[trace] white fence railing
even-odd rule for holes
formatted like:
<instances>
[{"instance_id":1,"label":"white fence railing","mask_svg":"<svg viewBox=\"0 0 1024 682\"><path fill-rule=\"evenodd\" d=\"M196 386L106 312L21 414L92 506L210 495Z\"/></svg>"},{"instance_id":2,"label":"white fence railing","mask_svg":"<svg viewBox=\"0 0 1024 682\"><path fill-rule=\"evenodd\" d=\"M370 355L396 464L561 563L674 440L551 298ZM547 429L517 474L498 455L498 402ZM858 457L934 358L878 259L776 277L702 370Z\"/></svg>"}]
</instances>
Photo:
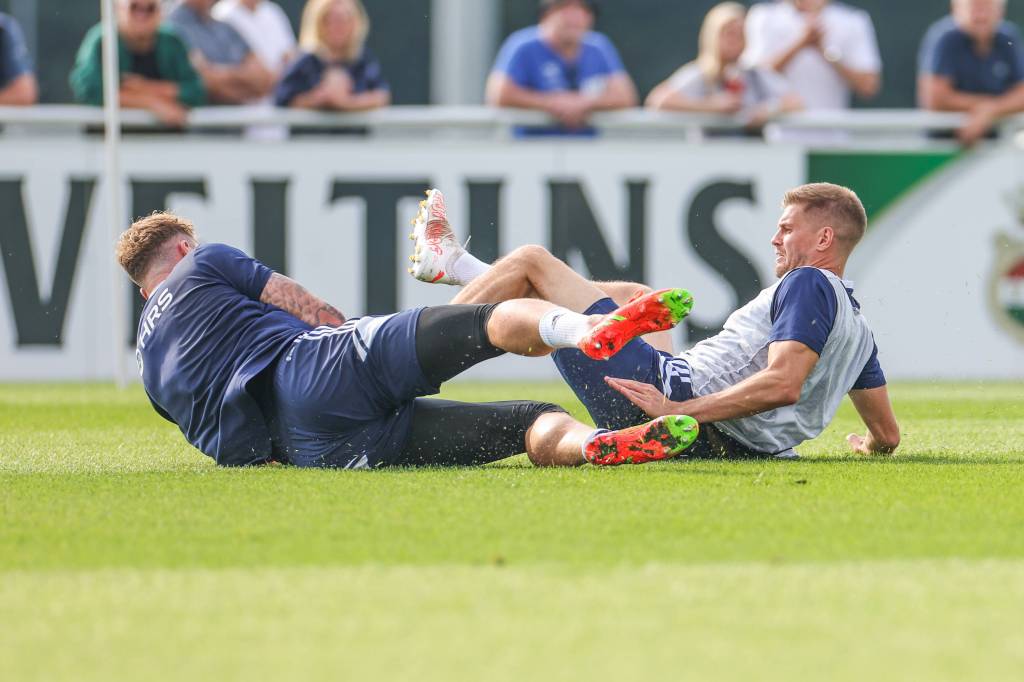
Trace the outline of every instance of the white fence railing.
<instances>
[{"instance_id":1,"label":"white fence railing","mask_svg":"<svg viewBox=\"0 0 1024 682\"><path fill-rule=\"evenodd\" d=\"M397 106L370 112L336 113L283 109L262 106L204 107L190 111L187 130L232 132L256 126L276 126L286 129L325 130L344 128L365 129L369 134L383 135L410 131L498 137L510 134L516 126L541 126L552 123L551 119L541 112L481 107ZM928 133L953 130L964 121L963 114L915 110L879 109L797 113L778 117L769 126L768 140L787 136L772 135L771 131L783 130L788 134L829 134L845 142L855 139L884 138L928 139ZM745 122L738 117L688 113L657 112L635 109L595 114L591 122L603 135L611 137L661 136L666 135L700 139L707 130L742 130ZM5 125L5 135L40 132L75 131L103 127L103 112L97 107L70 105L44 105L33 107L0 107L0 125ZM122 117L124 127L146 130L163 128L149 111L124 110ZM1012 117L1003 124L1013 129L1024 127L1024 120Z\"/></svg>"}]
</instances>

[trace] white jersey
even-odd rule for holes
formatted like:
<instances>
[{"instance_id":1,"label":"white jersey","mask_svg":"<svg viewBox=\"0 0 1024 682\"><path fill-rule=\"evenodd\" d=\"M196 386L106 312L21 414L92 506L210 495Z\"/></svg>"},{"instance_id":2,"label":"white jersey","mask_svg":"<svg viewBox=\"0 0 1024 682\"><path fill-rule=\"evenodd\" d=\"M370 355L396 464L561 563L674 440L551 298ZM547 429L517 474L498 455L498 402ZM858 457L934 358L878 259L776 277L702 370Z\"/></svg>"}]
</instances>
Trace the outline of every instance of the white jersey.
<instances>
[{"instance_id":1,"label":"white jersey","mask_svg":"<svg viewBox=\"0 0 1024 682\"><path fill-rule=\"evenodd\" d=\"M874 352L874 340L867 322L847 292L848 283L829 271L818 270L826 276L836 295L837 309L834 322L814 367L804 383L798 403L747 417L714 423L717 428L752 450L765 453L780 453L819 435L831 421L845 394L852 389ZM698 397L722 391L766 368L770 335L773 327L772 308L776 292L784 277L728 317L721 333L699 343L679 356L690 365L693 395Z\"/></svg>"}]
</instances>

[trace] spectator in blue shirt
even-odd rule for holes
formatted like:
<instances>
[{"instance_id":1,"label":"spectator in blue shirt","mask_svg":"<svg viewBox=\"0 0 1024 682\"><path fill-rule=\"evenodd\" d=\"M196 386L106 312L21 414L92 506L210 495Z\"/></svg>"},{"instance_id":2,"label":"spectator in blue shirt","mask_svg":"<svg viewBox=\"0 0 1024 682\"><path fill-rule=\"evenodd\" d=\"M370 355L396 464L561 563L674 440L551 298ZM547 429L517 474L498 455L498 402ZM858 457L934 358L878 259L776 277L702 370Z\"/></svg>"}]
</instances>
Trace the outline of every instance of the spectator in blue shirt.
<instances>
[{"instance_id":1,"label":"spectator in blue shirt","mask_svg":"<svg viewBox=\"0 0 1024 682\"><path fill-rule=\"evenodd\" d=\"M380 64L364 45L369 29L369 18L360 0L309 0L304 8L299 42L304 53L287 70L276 89L275 101L280 106L308 109L347 111L367 110L388 106L391 100L389 87L383 76Z\"/></svg>"},{"instance_id":2,"label":"spectator in blue shirt","mask_svg":"<svg viewBox=\"0 0 1024 682\"><path fill-rule=\"evenodd\" d=\"M16 21L8 15L0 13L0 106L30 106L37 102L38 90L31 59L20 28Z\"/></svg>"},{"instance_id":3,"label":"spectator in blue shirt","mask_svg":"<svg viewBox=\"0 0 1024 682\"><path fill-rule=\"evenodd\" d=\"M625 70L617 51L607 37L592 30L596 9L593 0L541 0L539 24L514 32L503 44L488 80L486 98L490 106L535 109L547 112L564 126L560 132L577 131L584 128L592 112L633 107L637 105L637 94L634 84Z\"/></svg>"},{"instance_id":4,"label":"spectator in blue shirt","mask_svg":"<svg viewBox=\"0 0 1024 682\"><path fill-rule=\"evenodd\" d=\"M928 31L922 43L919 58L918 95L920 106L930 110L967 112L968 119L958 132L958 137L966 144L971 144L987 134L1002 116L1024 110L1024 52L1018 27L1004 20L1005 0L952 0L952 14L936 22Z\"/></svg>"},{"instance_id":5,"label":"spectator in blue shirt","mask_svg":"<svg viewBox=\"0 0 1024 682\"><path fill-rule=\"evenodd\" d=\"M199 73L211 101L220 104L237 104L254 103L267 96L273 90L274 74L267 69L238 32L230 25L214 18L211 13L215 0L183 0L167 15L167 22L182 39L188 48L194 67Z\"/></svg>"}]
</instances>

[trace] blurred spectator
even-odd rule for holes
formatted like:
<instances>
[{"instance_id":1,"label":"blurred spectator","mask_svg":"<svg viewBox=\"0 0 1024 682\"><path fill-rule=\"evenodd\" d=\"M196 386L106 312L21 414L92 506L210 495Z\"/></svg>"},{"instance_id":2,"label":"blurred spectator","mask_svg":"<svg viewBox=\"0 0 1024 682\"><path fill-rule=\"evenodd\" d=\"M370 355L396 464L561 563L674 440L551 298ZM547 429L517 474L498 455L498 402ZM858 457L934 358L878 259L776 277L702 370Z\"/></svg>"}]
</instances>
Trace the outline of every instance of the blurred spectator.
<instances>
[{"instance_id":1,"label":"blurred spectator","mask_svg":"<svg viewBox=\"0 0 1024 682\"><path fill-rule=\"evenodd\" d=\"M20 27L13 17L0 13L0 106L29 106L37 103L38 91L31 60Z\"/></svg>"},{"instance_id":2,"label":"blurred spectator","mask_svg":"<svg viewBox=\"0 0 1024 682\"><path fill-rule=\"evenodd\" d=\"M1024 110L1024 52L1018 27L1003 20L1006 0L952 0L952 14L931 25L922 43L919 58L918 98L921 106L930 110L967 112L969 116L966 124L957 132L963 142L971 144L989 132L1000 116Z\"/></svg>"},{"instance_id":3,"label":"blurred spectator","mask_svg":"<svg viewBox=\"0 0 1024 682\"><path fill-rule=\"evenodd\" d=\"M784 78L775 72L759 68L741 68L738 62L745 48L744 25L746 8L737 2L723 2L711 9L704 19L699 36L699 53L695 60L679 68L671 77L654 88L647 98L646 107L657 110L690 111L740 115L750 130L759 130L774 114L801 109L801 103Z\"/></svg>"},{"instance_id":4,"label":"blurred spectator","mask_svg":"<svg viewBox=\"0 0 1024 682\"><path fill-rule=\"evenodd\" d=\"M220 0L214 7L212 13L213 17L230 25L239 33L272 76L275 85L294 58L296 51L296 38L287 16L280 6L270 0ZM268 92L267 101L273 101Z\"/></svg>"},{"instance_id":5,"label":"blurred spectator","mask_svg":"<svg viewBox=\"0 0 1024 682\"><path fill-rule=\"evenodd\" d=\"M213 18L211 10L216 0L183 0L168 14L167 23L181 36L189 50L193 64L199 72L211 100L216 103L227 104L241 104L259 101L273 90L273 76L235 29L225 23Z\"/></svg>"},{"instance_id":6,"label":"blurred spectator","mask_svg":"<svg viewBox=\"0 0 1024 682\"><path fill-rule=\"evenodd\" d=\"M188 107L204 105L206 95L202 82L191 64L184 44L171 30L161 27L161 13L159 0L116 0L120 75L120 104L125 107L146 109L152 112L164 123L177 127L184 125ZM76 101L99 106L103 103L102 26L97 24L88 32L79 49L69 81Z\"/></svg>"},{"instance_id":7,"label":"blurred spectator","mask_svg":"<svg viewBox=\"0 0 1024 682\"><path fill-rule=\"evenodd\" d=\"M747 50L743 58L745 63L767 67L785 76L808 110L845 109L850 106L851 92L862 98L872 98L879 92L881 81L881 61L871 17L865 11L827 0L776 0L751 7L747 21Z\"/></svg>"},{"instance_id":8,"label":"blurred spectator","mask_svg":"<svg viewBox=\"0 0 1024 682\"><path fill-rule=\"evenodd\" d=\"M303 12L300 41L304 53L288 70L278 86L274 97L278 105L298 108L349 111L367 110L390 105L390 89L383 77L380 64L364 45L370 28L368 15L360 0L308 0Z\"/></svg>"},{"instance_id":9,"label":"blurred spectator","mask_svg":"<svg viewBox=\"0 0 1024 682\"><path fill-rule=\"evenodd\" d=\"M487 84L486 101L492 106L543 110L558 120L565 128L524 131L520 132L555 132L578 131L583 128L592 112L633 107L638 103L634 84L626 72L617 51L607 37L591 30L597 14L594 0L541 0L539 25L519 30L508 37L501 47Z\"/></svg>"}]
</instances>

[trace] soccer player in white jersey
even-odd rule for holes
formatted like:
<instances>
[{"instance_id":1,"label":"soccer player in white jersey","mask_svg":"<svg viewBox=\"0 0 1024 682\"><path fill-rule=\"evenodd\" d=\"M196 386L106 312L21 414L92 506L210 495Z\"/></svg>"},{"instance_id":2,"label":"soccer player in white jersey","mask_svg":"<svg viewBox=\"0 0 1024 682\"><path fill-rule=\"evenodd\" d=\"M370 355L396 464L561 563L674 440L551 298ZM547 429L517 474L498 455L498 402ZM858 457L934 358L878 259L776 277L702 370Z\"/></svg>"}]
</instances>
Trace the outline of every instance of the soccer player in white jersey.
<instances>
[{"instance_id":1,"label":"soccer player in white jersey","mask_svg":"<svg viewBox=\"0 0 1024 682\"><path fill-rule=\"evenodd\" d=\"M574 349L557 351L553 357L559 371L601 428L615 429L643 422L647 415L688 414L702 424L700 438L688 452L690 456L795 456L794 447L819 435L833 418L844 394L848 394L867 428L866 435L849 434L848 443L856 453L892 453L900 438L873 336L848 281L842 279L848 258L866 230L866 213L853 191L827 182L800 186L785 194L782 215L770 244L776 253L775 272L780 279L727 318L722 332L675 356L671 352L671 340L665 332L636 339L607 362L596 362ZM461 247L446 219L417 225L411 237L416 243L410 274L423 281L464 286L452 303L487 303L525 297L542 298L572 311L594 314L610 311L635 294L651 291L643 285L630 283L597 283L586 280L540 246L523 246L492 265L482 263ZM430 200L444 205L439 192L433 189Z\"/></svg>"}]
</instances>

